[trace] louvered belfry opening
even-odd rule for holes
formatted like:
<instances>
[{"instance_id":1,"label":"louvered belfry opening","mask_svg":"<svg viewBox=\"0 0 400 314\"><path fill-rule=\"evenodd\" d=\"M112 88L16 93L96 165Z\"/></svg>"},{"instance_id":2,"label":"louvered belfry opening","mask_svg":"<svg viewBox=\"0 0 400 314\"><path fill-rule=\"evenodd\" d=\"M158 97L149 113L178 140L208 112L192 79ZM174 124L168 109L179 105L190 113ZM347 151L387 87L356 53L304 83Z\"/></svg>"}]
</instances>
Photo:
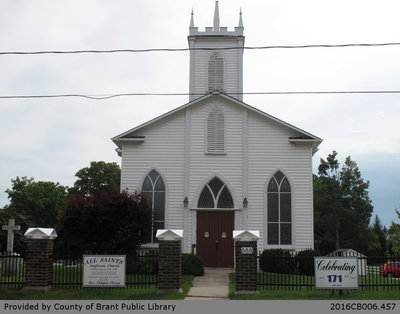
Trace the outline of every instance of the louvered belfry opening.
<instances>
[{"instance_id":1,"label":"louvered belfry opening","mask_svg":"<svg viewBox=\"0 0 400 314\"><path fill-rule=\"evenodd\" d=\"M225 153L225 122L224 115L221 109L216 107L209 112L207 122L207 153Z\"/></svg>"},{"instance_id":2,"label":"louvered belfry opening","mask_svg":"<svg viewBox=\"0 0 400 314\"><path fill-rule=\"evenodd\" d=\"M208 66L208 87L209 91L213 91L217 90L220 91L224 91L224 65L223 58L220 52L216 51L213 51L209 59Z\"/></svg>"}]
</instances>

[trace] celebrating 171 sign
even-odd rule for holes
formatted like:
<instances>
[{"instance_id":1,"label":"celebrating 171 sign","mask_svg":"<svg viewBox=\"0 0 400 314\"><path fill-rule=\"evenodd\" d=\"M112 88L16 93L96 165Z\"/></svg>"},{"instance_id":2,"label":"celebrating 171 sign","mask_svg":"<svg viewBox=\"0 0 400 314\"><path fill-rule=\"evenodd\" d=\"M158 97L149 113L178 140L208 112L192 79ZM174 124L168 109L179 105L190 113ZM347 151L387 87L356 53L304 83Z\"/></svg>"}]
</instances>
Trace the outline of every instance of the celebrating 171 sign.
<instances>
[{"instance_id":1,"label":"celebrating 171 sign","mask_svg":"<svg viewBox=\"0 0 400 314\"><path fill-rule=\"evenodd\" d=\"M358 278L357 257L314 257L315 269L315 287L318 289L358 289Z\"/></svg>"}]
</instances>

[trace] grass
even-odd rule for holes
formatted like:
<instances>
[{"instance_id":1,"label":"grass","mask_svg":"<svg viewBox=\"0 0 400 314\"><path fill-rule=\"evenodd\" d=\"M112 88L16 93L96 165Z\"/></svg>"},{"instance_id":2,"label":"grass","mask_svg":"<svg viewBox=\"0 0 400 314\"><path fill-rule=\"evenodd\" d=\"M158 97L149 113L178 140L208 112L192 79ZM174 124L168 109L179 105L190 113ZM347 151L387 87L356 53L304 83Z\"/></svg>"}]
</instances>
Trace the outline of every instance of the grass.
<instances>
[{"instance_id":1,"label":"grass","mask_svg":"<svg viewBox=\"0 0 400 314\"><path fill-rule=\"evenodd\" d=\"M236 288L235 285L235 274L231 272L230 276L229 293L230 299L235 300L399 300L400 298L399 287L393 288L385 288L381 287L373 289L357 290L347 290L340 294L339 291L325 290L317 290L313 288L309 289L303 288L287 288L279 289L273 288L266 290L258 290L258 294L252 295L235 295Z\"/></svg>"},{"instance_id":2,"label":"grass","mask_svg":"<svg viewBox=\"0 0 400 314\"><path fill-rule=\"evenodd\" d=\"M157 287L149 288L129 288L125 289L121 288L107 288L85 289L54 289L50 290L45 294L26 294L17 289L0 289L0 299L3 300L181 300L185 298L189 290L192 286L193 276L186 275L182 277L182 282L181 287L184 292L181 293L157 294Z\"/></svg>"}]
</instances>

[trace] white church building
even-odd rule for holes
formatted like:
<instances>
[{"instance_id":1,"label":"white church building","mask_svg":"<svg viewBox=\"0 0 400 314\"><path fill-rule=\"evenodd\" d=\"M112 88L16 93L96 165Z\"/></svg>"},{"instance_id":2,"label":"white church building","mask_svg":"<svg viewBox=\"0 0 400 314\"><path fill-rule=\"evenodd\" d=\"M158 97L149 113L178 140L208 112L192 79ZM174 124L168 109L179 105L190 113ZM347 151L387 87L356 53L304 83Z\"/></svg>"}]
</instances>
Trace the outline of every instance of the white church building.
<instances>
[{"instance_id":1,"label":"white church building","mask_svg":"<svg viewBox=\"0 0 400 314\"><path fill-rule=\"evenodd\" d=\"M121 158L121 190L142 191L153 211L152 231L147 240L149 246L157 246L155 235L157 229L184 229L183 252L195 252L201 257L207 267L233 267L234 259L233 230L259 230L258 249L279 248L297 251L313 247L313 206L312 157L322 140L316 136L289 124L243 102L243 74L244 30L241 12L238 25L232 31L220 26L218 1L216 0L213 25L202 31L195 27L192 13L189 30L190 63L189 102L171 111L122 133L112 139Z\"/></svg>"}]
</instances>

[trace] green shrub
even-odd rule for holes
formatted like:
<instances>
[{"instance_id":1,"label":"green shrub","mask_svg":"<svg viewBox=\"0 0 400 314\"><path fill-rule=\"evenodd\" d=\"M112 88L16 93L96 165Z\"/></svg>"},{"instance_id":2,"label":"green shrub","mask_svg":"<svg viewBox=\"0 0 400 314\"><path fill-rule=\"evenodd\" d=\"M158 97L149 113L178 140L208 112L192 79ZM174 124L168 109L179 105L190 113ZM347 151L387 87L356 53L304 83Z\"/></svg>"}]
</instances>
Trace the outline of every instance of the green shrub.
<instances>
[{"instance_id":1,"label":"green shrub","mask_svg":"<svg viewBox=\"0 0 400 314\"><path fill-rule=\"evenodd\" d=\"M296 258L298 269L299 274L304 275L314 275L314 257L316 256L320 256L320 254L318 250L308 249L304 250L297 253Z\"/></svg>"},{"instance_id":2,"label":"green shrub","mask_svg":"<svg viewBox=\"0 0 400 314\"><path fill-rule=\"evenodd\" d=\"M129 262L127 266L127 273L148 274L158 274L158 266L159 262L158 249L153 250L149 250L143 254L142 252L138 255L132 255L128 257Z\"/></svg>"},{"instance_id":3,"label":"green shrub","mask_svg":"<svg viewBox=\"0 0 400 314\"><path fill-rule=\"evenodd\" d=\"M295 272L296 264L295 260L292 256L290 252L285 250L279 249L268 249L263 251L259 258L259 263L260 267L263 272L280 273L290 274Z\"/></svg>"},{"instance_id":4,"label":"green shrub","mask_svg":"<svg viewBox=\"0 0 400 314\"><path fill-rule=\"evenodd\" d=\"M186 275L203 276L204 274L204 269L203 262L200 257L194 254L182 254L182 274Z\"/></svg>"}]
</instances>

